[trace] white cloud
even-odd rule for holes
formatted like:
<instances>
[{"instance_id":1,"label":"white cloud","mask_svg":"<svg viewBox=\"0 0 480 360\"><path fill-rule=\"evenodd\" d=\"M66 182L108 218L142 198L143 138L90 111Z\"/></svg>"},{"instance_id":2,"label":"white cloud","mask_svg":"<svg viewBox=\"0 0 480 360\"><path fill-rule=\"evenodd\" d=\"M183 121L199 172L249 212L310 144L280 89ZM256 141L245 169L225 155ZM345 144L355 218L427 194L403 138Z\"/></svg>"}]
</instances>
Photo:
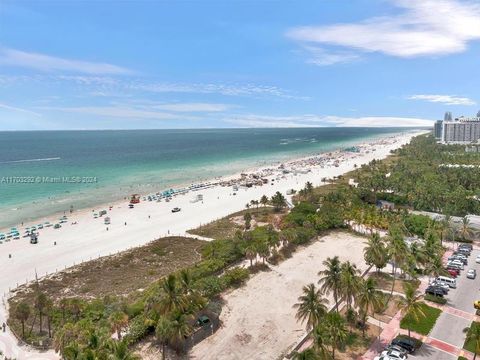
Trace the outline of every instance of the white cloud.
<instances>
[{"instance_id":1,"label":"white cloud","mask_svg":"<svg viewBox=\"0 0 480 360\"><path fill-rule=\"evenodd\" d=\"M5 65L17 67L23 67L47 72L60 71L64 71L76 73L93 74L103 74L120 75L131 74L132 71L123 67L106 63L92 62L62 58L38 53L28 52L6 48L0 48L0 65Z\"/></svg>"},{"instance_id":2,"label":"white cloud","mask_svg":"<svg viewBox=\"0 0 480 360\"><path fill-rule=\"evenodd\" d=\"M462 105L469 106L476 105L475 101L469 98L465 97L461 97L453 95L432 95L421 94L417 95L413 95L408 97L407 99L414 100L422 100L435 103L441 103L447 105Z\"/></svg>"},{"instance_id":3,"label":"white cloud","mask_svg":"<svg viewBox=\"0 0 480 360\"><path fill-rule=\"evenodd\" d=\"M40 117L42 115L38 113L27 109L11 106L6 104L0 103L0 109L3 109L11 111L24 113Z\"/></svg>"},{"instance_id":4,"label":"white cloud","mask_svg":"<svg viewBox=\"0 0 480 360\"><path fill-rule=\"evenodd\" d=\"M122 118L143 119L168 120L194 120L197 118L190 116L184 116L168 113L123 106L83 106L81 107L38 107L41 109L55 111L93 115L98 116Z\"/></svg>"},{"instance_id":5,"label":"white cloud","mask_svg":"<svg viewBox=\"0 0 480 360\"><path fill-rule=\"evenodd\" d=\"M399 57L407 58L430 55L442 55L462 52L466 50L469 42L480 39L480 5L471 1L447 0L389 0L396 6L404 10L402 14L370 18L362 22L317 26L305 26L293 28L287 32L287 36L304 44L313 44L346 48L358 52L377 52Z\"/></svg>"},{"instance_id":6,"label":"white cloud","mask_svg":"<svg viewBox=\"0 0 480 360\"><path fill-rule=\"evenodd\" d=\"M408 127L421 126L428 127L433 125L433 120L415 118L395 117L382 116L360 117L321 116L308 114L304 115L284 116L270 116L250 114L246 115L232 116L224 119L225 122L242 127L323 127L327 126L348 127Z\"/></svg>"},{"instance_id":7,"label":"white cloud","mask_svg":"<svg viewBox=\"0 0 480 360\"><path fill-rule=\"evenodd\" d=\"M306 62L321 66L326 66L341 63L348 63L358 60L362 57L355 53L348 51L336 51L326 50L320 47L310 46L304 46L304 49L308 52L310 56Z\"/></svg>"},{"instance_id":8,"label":"white cloud","mask_svg":"<svg viewBox=\"0 0 480 360\"><path fill-rule=\"evenodd\" d=\"M326 116L324 119L327 123L337 126L344 127L417 127L428 127L433 126L434 121L433 120L418 118L394 117L387 116L353 117Z\"/></svg>"},{"instance_id":9,"label":"white cloud","mask_svg":"<svg viewBox=\"0 0 480 360\"><path fill-rule=\"evenodd\" d=\"M212 103L173 103L171 104L167 104L153 105L152 107L156 109L169 111L176 112L221 112L225 111L232 106L226 104Z\"/></svg>"},{"instance_id":10,"label":"white cloud","mask_svg":"<svg viewBox=\"0 0 480 360\"><path fill-rule=\"evenodd\" d=\"M232 84L210 83L154 83L134 82L127 85L128 89L162 93L191 93L208 94L215 93L230 96L273 96L283 98L307 100L309 98L293 95L279 87L273 86L250 84Z\"/></svg>"}]
</instances>

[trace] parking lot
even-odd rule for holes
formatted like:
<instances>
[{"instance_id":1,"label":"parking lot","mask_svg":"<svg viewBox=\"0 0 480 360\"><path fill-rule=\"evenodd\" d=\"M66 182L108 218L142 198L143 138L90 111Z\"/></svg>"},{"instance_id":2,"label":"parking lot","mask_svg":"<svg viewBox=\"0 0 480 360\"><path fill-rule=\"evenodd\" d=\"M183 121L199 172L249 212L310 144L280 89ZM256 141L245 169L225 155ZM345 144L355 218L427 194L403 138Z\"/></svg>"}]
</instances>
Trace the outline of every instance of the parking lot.
<instances>
[{"instance_id":1,"label":"parking lot","mask_svg":"<svg viewBox=\"0 0 480 360\"><path fill-rule=\"evenodd\" d=\"M475 262L476 256L480 254L480 250L474 249L468 259L468 264L457 278L457 289L451 289L446 297L447 301L446 306L456 309L449 312L442 312L428 338L435 340L439 340L444 343L460 349L463 348L465 337L463 329L470 326L472 316L476 311L473 306L474 300L480 300L480 279L478 274L480 273L480 265ZM457 356L455 356L432 346L424 344L411 358L420 359L438 359L443 360L457 359ZM468 279L466 276L468 269L476 269L478 276L474 279ZM449 347L445 345L446 350Z\"/></svg>"}]
</instances>

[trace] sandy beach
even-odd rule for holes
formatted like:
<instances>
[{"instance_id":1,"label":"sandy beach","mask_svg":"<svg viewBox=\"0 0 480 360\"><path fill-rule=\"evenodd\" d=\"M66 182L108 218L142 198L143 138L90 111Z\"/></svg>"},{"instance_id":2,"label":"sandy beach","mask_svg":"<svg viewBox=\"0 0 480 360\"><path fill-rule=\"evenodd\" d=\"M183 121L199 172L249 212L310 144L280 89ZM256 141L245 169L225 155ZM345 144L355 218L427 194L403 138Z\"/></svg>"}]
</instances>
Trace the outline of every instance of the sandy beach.
<instances>
[{"instance_id":1,"label":"sandy beach","mask_svg":"<svg viewBox=\"0 0 480 360\"><path fill-rule=\"evenodd\" d=\"M26 237L0 244L0 290L4 303L10 289L35 278L36 274L40 277L93 258L107 255L146 243L156 238L167 235L185 235L188 230L243 209L247 203L264 195L271 196L277 191L286 194L288 189L301 189L308 180L315 186L322 185L321 179L340 175L372 160L384 158L393 150L409 142L418 132L410 132L360 146L360 152L335 152L330 154L291 161L282 167L257 169L242 178L238 176L214 180L226 184L240 184L260 178L265 178L269 181L262 186L239 186L238 190L233 190L232 186L217 185L197 191L175 196L168 202L142 201L130 210L127 200L119 201L109 210L109 204L94 210L107 209L112 223L107 228L102 218L94 219L92 209L77 211L68 216L68 221L59 230L51 227L39 231L39 244L31 245ZM214 336L195 348L194 353L199 359L204 359L207 342L216 351L219 359L223 348L230 348L237 345L236 335L241 334L241 327L228 325L237 322L236 315L243 305L251 302L248 297L253 288L259 295L265 287L258 282L271 281L270 295L281 290L272 279L262 279L266 276L276 277L276 282L286 285L285 277L282 281L280 276L290 276L295 285L291 287L291 292L281 305L289 313L285 315L276 307L267 308L279 311L277 315L259 311L249 315L254 318L270 318L270 327L255 329L267 336L262 340L260 334L251 333L252 341L240 349L249 348L252 352L239 352L239 356L230 359L242 359L246 358L271 359L272 355L261 351L272 351L278 354L296 340L295 331L302 328L292 320L290 302L298 297L301 287L307 282L311 282L309 273L316 276L323 257L339 254L343 259L348 254L356 259L361 256L361 241L354 252L349 249L351 240L345 239L334 242L317 243L301 253L295 255L291 265L288 261L280 265L281 271L257 275L249 282L246 288L229 294L224 327ZM0 334L0 349L5 355L23 359L59 359L53 352L39 353L20 346L8 331ZM294 276L301 269L296 267L311 260L311 267L305 267L305 278L298 279ZM46 221L57 222L59 216L24 224L30 226ZM6 321L6 308L0 306L0 324ZM203 195L203 201L191 202L197 194ZM172 213L174 207L182 208L180 212ZM280 328L279 323L286 320L284 327ZM24 228L19 226L19 231L23 236ZM221 343L214 340L222 338Z\"/></svg>"}]
</instances>

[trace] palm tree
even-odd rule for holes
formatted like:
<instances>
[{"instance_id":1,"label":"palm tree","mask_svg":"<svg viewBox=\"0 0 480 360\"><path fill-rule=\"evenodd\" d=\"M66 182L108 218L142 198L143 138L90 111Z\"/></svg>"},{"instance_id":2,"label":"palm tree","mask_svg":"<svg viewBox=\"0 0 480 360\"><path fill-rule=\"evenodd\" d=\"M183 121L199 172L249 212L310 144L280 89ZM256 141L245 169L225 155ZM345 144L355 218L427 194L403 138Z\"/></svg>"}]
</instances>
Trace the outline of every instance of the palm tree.
<instances>
[{"instance_id":1,"label":"palm tree","mask_svg":"<svg viewBox=\"0 0 480 360\"><path fill-rule=\"evenodd\" d=\"M25 338L25 323L29 318L31 314L31 309L27 302L22 301L19 304L15 306L14 311L14 318L21 322L22 330L22 338Z\"/></svg>"},{"instance_id":2,"label":"palm tree","mask_svg":"<svg viewBox=\"0 0 480 360\"><path fill-rule=\"evenodd\" d=\"M315 327L312 334L313 340L313 347L319 360L331 360L332 356L328 349L327 344L329 337L326 328L324 324Z\"/></svg>"},{"instance_id":3,"label":"palm tree","mask_svg":"<svg viewBox=\"0 0 480 360\"><path fill-rule=\"evenodd\" d=\"M113 313L112 313L109 318L110 326L111 326L111 330L117 334L118 341L122 339L122 330L124 330L128 325L128 315L122 312L118 311Z\"/></svg>"},{"instance_id":4,"label":"palm tree","mask_svg":"<svg viewBox=\"0 0 480 360\"><path fill-rule=\"evenodd\" d=\"M301 352L295 352L293 355L292 360L320 360L316 352L312 347Z\"/></svg>"},{"instance_id":5,"label":"palm tree","mask_svg":"<svg viewBox=\"0 0 480 360\"><path fill-rule=\"evenodd\" d=\"M49 300L45 293L39 291L36 295L34 305L35 309L38 311L39 319L39 330L41 335L43 329L43 327L42 329L43 321L43 316L45 313L45 309Z\"/></svg>"},{"instance_id":6,"label":"palm tree","mask_svg":"<svg viewBox=\"0 0 480 360\"><path fill-rule=\"evenodd\" d=\"M308 285L303 287L303 294L297 299L300 301L292 306L297 309L296 318L303 323L306 322L307 330L311 330L320 323L320 320L324 317L328 310L327 308L328 300L322 297L321 291L316 289L315 285L312 283Z\"/></svg>"},{"instance_id":7,"label":"palm tree","mask_svg":"<svg viewBox=\"0 0 480 360\"><path fill-rule=\"evenodd\" d=\"M263 195L260 200L260 202L265 208L267 204L268 204L269 200L267 196L265 195Z\"/></svg>"},{"instance_id":8,"label":"palm tree","mask_svg":"<svg viewBox=\"0 0 480 360\"><path fill-rule=\"evenodd\" d=\"M174 274L170 274L168 277L163 279L161 285L164 295L160 301L159 305L161 314L166 314L171 312L175 310L183 308L184 304L184 300L181 295L181 294L177 285L177 279Z\"/></svg>"},{"instance_id":9,"label":"palm tree","mask_svg":"<svg viewBox=\"0 0 480 360\"><path fill-rule=\"evenodd\" d=\"M475 360L478 353L479 355L480 351L480 326L479 324L474 322L469 329L468 327L463 330L463 332L467 334L466 337L466 342L474 342L475 344L475 348L474 355L473 359Z\"/></svg>"},{"instance_id":10,"label":"palm tree","mask_svg":"<svg viewBox=\"0 0 480 360\"><path fill-rule=\"evenodd\" d=\"M162 359L165 360L166 356L166 346L172 337L173 332L172 323L168 318L164 316L160 316L159 320L158 320L155 333L157 338L160 342L162 346Z\"/></svg>"},{"instance_id":11,"label":"palm tree","mask_svg":"<svg viewBox=\"0 0 480 360\"><path fill-rule=\"evenodd\" d=\"M355 298L355 305L359 308L363 318L362 320L363 326L364 324L362 331L364 337L365 335L365 329L366 319L369 314L373 316L376 311L380 310L383 305L383 294L376 289L376 281L372 278L367 278L366 280L362 279Z\"/></svg>"},{"instance_id":12,"label":"palm tree","mask_svg":"<svg viewBox=\"0 0 480 360\"><path fill-rule=\"evenodd\" d=\"M140 358L139 356L135 355L129 350L128 346L125 341L120 341L110 340L108 343L108 348L110 352L109 356L108 357L109 360L139 360Z\"/></svg>"},{"instance_id":13,"label":"palm tree","mask_svg":"<svg viewBox=\"0 0 480 360\"><path fill-rule=\"evenodd\" d=\"M474 230L471 226L470 221L466 216L462 218L462 223L459 230L459 234L463 240L464 241L466 241L470 239L474 234Z\"/></svg>"},{"instance_id":14,"label":"palm tree","mask_svg":"<svg viewBox=\"0 0 480 360\"><path fill-rule=\"evenodd\" d=\"M355 265L347 261L341 265L340 282L341 288L340 293L342 300L346 301L347 305L347 310L350 310L355 295L359 287L360 280L359 276L360 272Z\"/></svg>"},{"instance_id":15,"label":"palm tree","mask_svg":"<svg viewBox=\"0 0 480 360\"><path fill-rule=\"evenodd\" d=\"M191 314L186 314L180 311L176 311L172 313L171 322L171 336L169 342L178 352L183 349L183 345L186 339L190 336L192 332L192 328L190 324L191 319L193 318Z\"/></svg>"},{"instance_id":16,"label":"palm tree","mask_svg":"<svg viewBox=\"0 0 480 360\"><path fill-rule=\"evenodd\" d=\"M73 342L66 347L65 348L63 354L63 359L68 360L81 360L83 359L83 355L78 343L74 342Z\"/></svg>"},{"instance_id":17,"label":"palm tree","mask_svg":"<svg viewBox=\"0 0 480 360\"><path fill-rule=\"evenodd\" d=\"M330 341L332 348L332 358L335 359L335 350L341 347L341 346L345 341L347 337L348 333L346 326L345 321L339 313L335 312L332 312L327 314L325 321L325 331Z\"/></svg>"},{"instance_id":18,"label":"palm tree","mask_svg":"<svg viewBox=\"0 0 480 360\"><path fill-rule=\"evenodd\" d=\"M384 242L381 238L379 234L375 232L367 241L366 245L367 245L364 249L364 258L367 265L372 265L376 267L377 273L379 273L380 269L386 266L388 259L388 255L386 247Z\"/></svg>"},{"instance_id":19,"label":"palm tree","mask_svg":"<svg viewBox=\"0 0 480 360\"><path fill-rule=\"evenodd\" d=\"M48 334L50 339L52 337L51 330L51 319L53 312L53 302L51 299L47 299L45 306L45 314L47 318Z\"/></svg>"},{"instance_id":20,"label":"palm tree","mask_svg":"<svg viewBox=\"0 0 480 360\"><path fill-rule=\"evenodd\" d=\"M55 332L53 342L53 346L55 351L63 355L67 347L75 340L76 340L78 331L74 324L70 323L67 323L64 325Z\"/></svg>"},{"instance_id":21,"label":"palm tree","mask_svg":"<svg viewBox=\"0 0 480 360\"><path fill-rule=\"evenodd\" d=\"M256 250L252 243L245 248L245 255L250 262L250 267L254 266L253 265L253 261L256 257Z\"/></svg>"},{"instance_id":22,"label":"palm tree","mask_svg":"<svg viewBox=\"0 0 480 360\"><path fill-rule=\"evenodd\" d=\"M405 297L399 301L399 310L406 316L413 320L418 321L426 316L423 310L423 305L424 303L420 301L421 299L421 295L416 295L414 287L408 283L404 283L404 287ZM406 325L408 326L408 336L410 336L410 326Z\"/></svg>"},{"instance_id":23,"label":"palm tree","mask_svg":"<svg viewBox=\"0 0 480 360\"><path fill-rule=\"evenodd\" d=\"M387 251L391 260L392 264L393 279L392 280L392 286L389 299L389 301L392 296L395 285L396 275L397 268L402 265L402 263L406 258L407 253L408 255L408 249L404 239L403 233L399 227L395 226L391 226L389 230L388 242L387 247Z\"/></svg>"},{"instance_id":24,"label":"palm tree","mask_svg":"<svg viewBox=\"0 0 480 360\"><path fill-rule=\"evenodd\" d=\"M278 190L273 197L272 195L271 201L275 211L279 211L285 207L287 203L285 198Z\"/></svg>"},{"instance_id":25,"label":"palm tree","mask_svg":"<svg viewBox=\"0 0 480 360\"><path fill-rule=\"evenodd\" d=\"M331 258L327 258L322 264L327 268L324 270L319 272L318 275L323 277L317 282L321 285L321 292L333 292L333 295L335 304L335 308L338 311L339 292L341 284L341 263L338 256Z\"/></svg>"}]
</instances>

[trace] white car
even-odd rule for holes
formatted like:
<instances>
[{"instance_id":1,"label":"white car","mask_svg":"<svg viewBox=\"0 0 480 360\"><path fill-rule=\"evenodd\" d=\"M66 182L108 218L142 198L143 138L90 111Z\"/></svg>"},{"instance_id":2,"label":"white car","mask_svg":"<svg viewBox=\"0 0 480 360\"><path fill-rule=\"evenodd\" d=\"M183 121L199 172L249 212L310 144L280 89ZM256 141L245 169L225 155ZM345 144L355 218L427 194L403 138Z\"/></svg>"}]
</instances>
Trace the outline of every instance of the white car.
<instances>
[{"instance_id":1,"label":"white car","mask_svg":"<svg viewBox=\"0 0 480 360\"><path fill-rule=\"evenodd\" d=\"M401 353L401 352L393 350L387 350L382 352L381 356L386 356L388 359L403 360L407 359L407 355Z\"/></svg>"},{"instance_id":2,"label":"white car","mask_svg":"<svg viewBox=\"0 0 480 360\"><path fill-rule=\"evenodd\" d=\"M454 261L449 261L447 265L451 265L450 264L459 266L462 270L464 269L464 265L463 262L462 262L458 260L452 260Z\"/></svg>"},{"instance_id":3,"label":"white car","mask_svg":"<svg viewBox=\"0 0 480 360\"><path fill-rule=\"evenodd\" d=\"M375 356L374 360L397 360L394 358L392 358L387 355L381 355L376 357Z\"/></svg>"},{"instance_id":4,"label":"white car","mask_svg":"<svg viewBox=\"0 0 480 360\"><path fill-rule=\"evenodd\" d=\"M467 273L467 278L470 279L475 279L476 277L476 270L474 269L469 269Z\"/></svg>"},{"instance_id":5,"label":"white car","mask_svg":"<svg viewBox=\"0 0 480 360\"><path fill-rule=\"evenodd\" d=\"M476 263L480 263L480 255L477 255L476 259L475 260Z\"/></svg>"}]
</instances>

